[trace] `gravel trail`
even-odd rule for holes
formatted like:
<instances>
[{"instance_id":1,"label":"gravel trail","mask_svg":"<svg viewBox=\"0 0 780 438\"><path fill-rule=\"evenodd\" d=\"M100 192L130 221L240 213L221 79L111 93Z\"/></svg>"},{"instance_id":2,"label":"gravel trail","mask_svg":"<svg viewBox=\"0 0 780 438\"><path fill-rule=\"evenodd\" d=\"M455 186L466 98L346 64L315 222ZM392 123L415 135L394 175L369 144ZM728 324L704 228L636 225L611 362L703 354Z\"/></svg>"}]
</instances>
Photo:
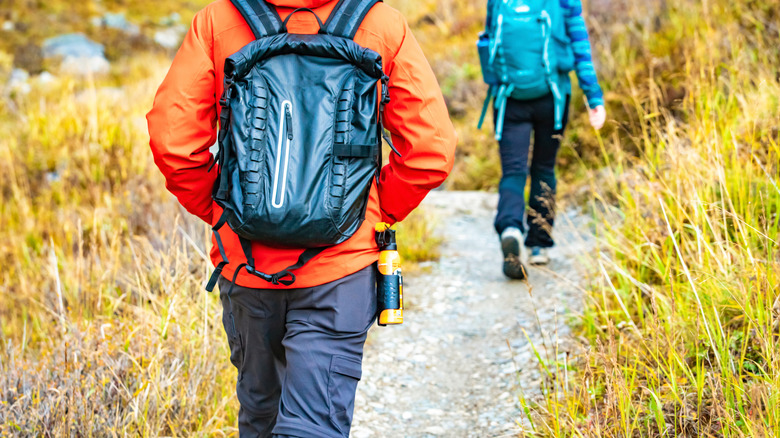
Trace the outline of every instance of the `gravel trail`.
<instances>
[{"instance_id":1,"label":"gravel trail","mask_svg":"<svg viewBox=\"0 0 780 438\"><path fill-rule=\"evenodd\" d=\"M422 207L437 218L440 230L446 229L441 259L412 276L407 276L405 284L405 324L399 327L374 328L370 335L364 361L363 377L359 387L351 436L355 438L384 437L513 437L519 433L522 414L518 400L521 389L528 396L539 394L542 381L528 336L544 355L545 345L550 359L554 359L557 342L560 360L573 346L566 323L569 313L578 313L581 306L581 295L576 285L582 282L582 272L578 269L579 257L592 249L592 240L587 235L587 221L575 213L560 213L554 234L558 245L551 253L552 262L548 269L530 268L529 282L509 281L502 274L499 242L491 226L498 195L489 193L435 191L428 196Z\"/></svg>"}]
</instances>

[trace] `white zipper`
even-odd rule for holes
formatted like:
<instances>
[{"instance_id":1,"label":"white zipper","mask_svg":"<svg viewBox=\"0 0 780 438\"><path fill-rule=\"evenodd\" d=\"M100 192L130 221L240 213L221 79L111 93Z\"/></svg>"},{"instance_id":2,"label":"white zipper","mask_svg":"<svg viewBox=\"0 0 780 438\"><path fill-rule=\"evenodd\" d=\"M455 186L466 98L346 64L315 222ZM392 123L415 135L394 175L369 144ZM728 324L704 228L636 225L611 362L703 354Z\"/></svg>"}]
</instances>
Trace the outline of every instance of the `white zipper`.
<instances>
[{"instance_id":1,"label":"white zipper","mask_svg":"<svg viewBox=\"0 0 780 438\"><path fill-rule=\"evenodd\" d=\"M292 103L286 99L282 104L282 108L280 115L278 135L277 158L274 179L272 201L272 206L278 209L283 207L285 198L290 151L292 139ZM286 141L284 153L284 169L282 174L280 175L283 149ZM281 186L281 190L279 190L279 184L280 176L282 181ZM285 132L285 120L287 123Z\"/></svg>"}]
</instances>

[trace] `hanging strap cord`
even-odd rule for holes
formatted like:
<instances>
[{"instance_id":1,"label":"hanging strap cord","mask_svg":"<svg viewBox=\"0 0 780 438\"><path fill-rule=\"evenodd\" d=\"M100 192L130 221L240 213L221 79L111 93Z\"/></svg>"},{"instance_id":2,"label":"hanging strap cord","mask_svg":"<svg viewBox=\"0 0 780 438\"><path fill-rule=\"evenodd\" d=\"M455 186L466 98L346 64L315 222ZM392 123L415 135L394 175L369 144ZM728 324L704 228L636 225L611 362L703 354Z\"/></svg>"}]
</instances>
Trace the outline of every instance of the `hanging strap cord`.
<instances>
[{"instance_id":1,"label":"hanging strap cord","mask_svg":"<svg viewBox=\"0 0 780 438\"><path fill-rule=\"evenodd\" d=\"M207 284L206 289L209 292L213 292L218 280L221 275L223 270L229 263L219 231L225 224L228 216L227 211L224 211L219 220L212 229L222 260L217 266L211 276Z\"/></svg>"},{"instance_id":2,"label":"hanging strap cord","mask_svg":"<svg viewBox=\"0 0 780 438\"><path fill-rule=\"evenodd\" d=\"M317 256L323 252L326 248L313 248L305 250L299 257L296 263L275 274L271 275L271 283L275 285L281 284L285 286L289 286L296 282L296 277L293 271L301 268Z\"/></svg>"},{"instance_id":3,"label":"hanging strap cord","mask_svg":"<svg viewBox=\"0 0 780 438\"><path fill-rule=\"evenodd\" d=\"M238 237L248 262L242 267L249 273L261 279L274 285L279 285L290 286L296 282L296 276L292 271L299 269L308 263L314 258L325 250L326 247L306 249L299 257L296 263L274 274L270 274L257 270L252 252L252 245L251 241Z\"/></svg>"},{"instance_id":4,"label":"hanging strap cord","mask_svg":"<svg viewBox=\"0 0 780 438\"><path fill-rule=\"evenodd\" d=\"M239 273L243 269L249 273L271 284L289 286L293 285L297 279L293 271L301 268L307 264L327 248L313 248L305 250L299 257L296 263L274 274L268 274L257 270L254 266L254 257L247 257L247 263L243 263L237 267L234 273L228 293L228 297L232 291ZM218 231L215 231L217 242L223 261L215 269L207 285L206 290L212 293L224 268L229 264ZM251 242L242 238L239 238L245 253L251 252Z\"/></svg>"},{"instance_id":5,"label":"hanging strap cord","mask_svg":"<svg viewBox=\"0 0 780 438\"><path fill-rule=\"evenodd\" d=\"M382 93L379 111L379 115L380 129L382 137L391 149L398 157L402 157L402 155L395 147L390 136L384 128L386 124L385 121L384 110L386 105L390 103L391 100L389 92L389 77L385 75L381 79L381 85Z\"/></svg>"},{"instance_id":6,"label":"hanging strap cord","mask_svg":"<svg viewBox=\"0 0 780 438\"><path fill-rule=\"evenodd\" d=\"M492 84L488 89L479 120L478 125L478 129L482 129L487 112L490 106L491 101L495 97L496 87Z\"/></svg>"},{"instance_id":7,"label":"hanging strap cord","mask_svg":"<svg viewBox=\"0 0 780 438\"><path fill-rule=\"evenodd\" d=\"M501 141L503 134L503 132L506 110L508 100L515 87L511 85L502 85L499 89L496 98L495 97L496 119L495 137L497 141Z\"/></svg>"}]
</instances>

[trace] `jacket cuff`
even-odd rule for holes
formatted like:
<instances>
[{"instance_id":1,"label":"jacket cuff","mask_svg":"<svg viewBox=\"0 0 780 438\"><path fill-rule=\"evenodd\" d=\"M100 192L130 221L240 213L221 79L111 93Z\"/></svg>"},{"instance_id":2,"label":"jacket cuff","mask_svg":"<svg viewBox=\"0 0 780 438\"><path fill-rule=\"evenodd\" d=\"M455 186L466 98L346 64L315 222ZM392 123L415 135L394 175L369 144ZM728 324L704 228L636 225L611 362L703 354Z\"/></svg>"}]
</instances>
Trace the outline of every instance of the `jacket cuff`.
<instances>
[{"instance_id":1,"label":"jacket cuff","mask_svg":"<svg viewBox=\"0 0 780 438\"><path fill-rule=\"evenodd\" d=\"M588 104L591 109L594 109L599 106L603 106L604 104L604 100L602 96L596 96L594 97L589 97L588 100Z\"/></svg>"}]
</instances>

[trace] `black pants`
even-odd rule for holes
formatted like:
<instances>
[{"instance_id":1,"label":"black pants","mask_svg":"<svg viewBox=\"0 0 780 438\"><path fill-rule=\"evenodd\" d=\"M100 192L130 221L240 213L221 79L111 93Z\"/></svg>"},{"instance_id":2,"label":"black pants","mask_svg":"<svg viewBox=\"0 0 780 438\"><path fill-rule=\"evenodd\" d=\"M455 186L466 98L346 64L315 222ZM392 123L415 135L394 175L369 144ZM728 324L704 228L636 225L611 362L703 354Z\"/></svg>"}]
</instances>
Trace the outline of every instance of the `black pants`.
<instances>
[{"instance_id":1,"label":"black pants","mask_svg":"<svg viewBox=\"0 0 780 438\"><path fill-rule=\"evenodd\" d=\"M499 234L509 227L516 227L527 233L525 246L553 247L554 243L551 234L555 216L555 200L556 186L555 163L560 144L560 140L568 120L569 97L567 97L563 118L563 128L555 131L554 100L552 94L541 98L524 101L508 99L502 139L499 143L503 174L499 187L499 203L495 226L496 230ZM531 181L530 194L526 213L525 188L529 173ZM533 156L529 167L529 156L532 132L534 137Z\"/></svg>"},{"instance_id":2,"label":"black pants","mask_svg":"<svg viewBox=\"0 0 780 438\"><path fill-rule=\"evenodd\" d=\"M316 437L333 438L348 437L352 419L356 389L360 379L364 343L377 312L376 273L373 265L354 274L328 284L311 288L284 290L254 289L235 286L229 296L230 282L222 278L220 284L224 324L231 350L231 361L238 371L237 394L240 403L239 420L239 433L241 437L281 438L286 437Z\"/></svg>"}]
</instances>

